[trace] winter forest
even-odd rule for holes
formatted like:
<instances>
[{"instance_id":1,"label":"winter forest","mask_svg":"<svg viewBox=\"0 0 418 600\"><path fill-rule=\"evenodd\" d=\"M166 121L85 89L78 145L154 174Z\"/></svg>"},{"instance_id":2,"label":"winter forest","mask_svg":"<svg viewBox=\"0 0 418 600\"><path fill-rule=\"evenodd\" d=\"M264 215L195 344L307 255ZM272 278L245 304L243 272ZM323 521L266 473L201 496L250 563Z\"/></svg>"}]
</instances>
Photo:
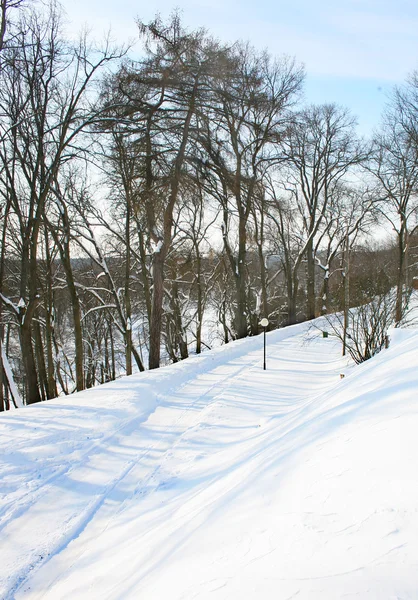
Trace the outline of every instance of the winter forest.
<instances>
[{"instance_id":1,"label":"winter forest","mask_svg":"<svg viewBox=\"0 0 418 600\"><path fill-rule=\"evenodd\" d=\"M0 411L86 389L138 370L153 369L223 343L260 333L260 318L267 317L272 329L337 312L330 326L357 363L368 358L382 346L388 326L405 320L416 268L418 189L418 74L412 73L403 86L393 89L378 130L367 140L357 135L355 115L339 104L307 105L304 99L304 67L295 59L259 51L243 40L225 46L204 30L188 31L178 14L137 25L144 49L139 57L108 39L99 44L83 32L76 41L65 38L60 5L17 0L1 0L0 70Z\"/></svg>"}]
</instances>

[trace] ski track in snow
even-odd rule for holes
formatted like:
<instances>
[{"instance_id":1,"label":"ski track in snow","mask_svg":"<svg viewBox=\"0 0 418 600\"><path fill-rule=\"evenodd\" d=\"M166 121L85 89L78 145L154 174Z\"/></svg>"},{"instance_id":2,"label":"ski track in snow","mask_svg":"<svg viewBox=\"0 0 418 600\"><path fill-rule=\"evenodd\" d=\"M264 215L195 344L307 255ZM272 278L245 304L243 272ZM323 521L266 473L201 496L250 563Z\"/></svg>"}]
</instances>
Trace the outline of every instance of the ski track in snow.
<instances>
[{"instance_id":1,"label":"ski track in snow","mask_svg":"<svg viewBox=\"0 0 418 600\"><path fill-rule=\"evenodd\" d=\"M165 446L162 439L138 452L128 461L118 461L114 477L101 483L99 494L96 486L90 498L80 504L76 499L68 504L66 511L60 510L51 515L47 508L57 503L57 489L69 487L63 479L83 482L83 475L77 475L77 469L86 469L86 463L95 459L98 463L106 461L105 455L110 453L113 441L115 446L122 446L124 437L129 437L145 421L173 390L169 381L163 396L151 405L150 410L137 416L126 419L108 433L103 435L96 441L88 444L82 439L78 430L74 444L70 443L71 457L68 461L64 458L62 466L52 460L52 465L43 466L27 471L21 487L17 486L12 494L4 494L5 500L0 506L0 535L4 540L10 535L7 526L11 524L12 549L8 549L3 573L6 577L6 585L0 589L2 595L8 587L10 598L29 573L42 565L52 556L66 547L73 538L78 537L112 490L121 482L137 463L153 452L166 452L170 447L170 439ZM179 416L171 425L176 440L178 434L177 430L183 422L186 429L189 425L190 418L194 416L190 411L198 403L209 397L212 390L226 382L234 373L246 368L245 364L235 369L229 369L224 377L208 387L202 396L197 398L181 412ZM42 524L38 512L40 506L46 507L45 518L47 522ZM6 423L11 424L23 416L13 412ZM40 418L32 429L37 431L46 425ZM12 456L16 451L16 439L11 436L13 445ZM73 483L66 493L73 493L77 484ZM180 377L178 392L186 385ZM146 477L150 478L160 468L158 466ZM82 411L86 410L80 402L77 410ZM33 539L37 540L37 547L32 549ZM47 421L52 420L55 415L47 415ZM100 415L100 407L93 411ZM22 444L26 451L26 439ZM20 468L22 464L18 462L16 467ZM52 475L44 474L52 470ZM34 526L36 531L30 534ZM35 463L39 460L35 455ZM93 429L93 435L98 433Z\"/></svg>"},{"instance_id":2,"label":"ski track in snow","mask_svg":"<svg viewBox=\"0 0 418 600\"><path fill-rule=\"evenodd\" d=\"M56 497L56 488L60 485L58 480L64 476L72 477L76 481L83 481L83 476L77 476L77 469L85 469L87 462L96 459L98 463L107 461L105 455L112 449L112 443L117 442L117 446L123 446L124 438L129 439L145 417L141 415L127 420L113 432L105 436L100 440L83 449L80 458L74 462L69 462L62 468L49 477L40 485L16 500L7 504L0 514L0 532L11 520L19 518L19 531L22 538L31 538L28 534L32 519L36 519L36 527L40 524L30 511L36 504L42 502L44 506L52 506ZM146 449L134 454L132 460L118 462L115 476L104 485L100 494L95 494L85 507L81 507L81 512L74 509L74 503L70 504L68 514L62 515L55 522L48 517L48 528L42 527L44 540L42 540L43 552L39 552L39 560L31 563L29 569L33 570L49 557L63 550L71 540L79 536L88 523L94 516L110 493L129 473L135 465L153 452L165 453L172 447L169 440L164 446L164 441L160 440ZM245 365L231 371L220 381L213 385L200 397L183 410L172 426L176 432L175 441L180 431L190 426L190 422L196 416L189 411L194 408L197 402L201 403L206 397L210 398L210 392L246 367ZM65 534L62 539L49 541L45 537L54 537L55 531L62 529L62 523L66 524ZM22 572L16 579L15 588L19 585L26 575L27 566L23 565ZM156 466L147 478L151 478L160 467ZM23 548L19 543L19 552ZM50 501L48 495L52 496Z\"/></svg>"},{"instance_id":3,"label":"ski track in snow","mask_svg":"<svg viewBox=\"0 0 418 600\"><path fill-rule=\"evenodd\" d=\"M64 400L13 413L0 422L0 451L10 458L0 475L12 482L0 497L0 525L1 597L38 599L199 598L276 598L287 600L294 598L393 598L403 574L409 573L399 598L417 598L418 576L410 577L407 557L413 549L404 532L410 528L414 497L407 502L395 486L379 503L372 492L383 484L379 473L374 481L375 455L385 453L378 444L388 428L409 440L418 421L416 409L410 409L410 429L399 429L400 421L396 402L386 401L389 423L373 412L380 395L363 366L349 372L335 340L323 340L316 331L306 335L306 324L268 334L268 371L262 372L262 337L242 341L182 364L122 380ZM360 397L335 397L342 389L350 390L350 379L359 381ZM385 572L393 561L397 566L399 580ZM355 486L363 486L366 500L359 504ZM345 451L358 446L362 451L347 459ZM349 427L355 415L363 415L357 427ZM392 583L392 595L382 595L382 590ZM345 369L349 376L340 381L340 371ZM386 376L382 368L379 383Z\"/></svg>"}]
</instances>

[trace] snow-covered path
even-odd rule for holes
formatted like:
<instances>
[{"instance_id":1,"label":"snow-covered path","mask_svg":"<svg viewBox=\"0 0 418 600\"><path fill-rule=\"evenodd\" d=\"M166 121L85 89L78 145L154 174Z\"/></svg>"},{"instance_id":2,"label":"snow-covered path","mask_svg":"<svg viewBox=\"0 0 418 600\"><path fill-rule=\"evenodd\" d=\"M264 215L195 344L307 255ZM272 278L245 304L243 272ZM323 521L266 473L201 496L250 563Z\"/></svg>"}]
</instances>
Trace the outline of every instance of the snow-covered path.
<instances>
[{"instance_id":1,"label":"snow-covered path","mask_svg":"<svg viewBox=\"0 0 418 600\"><path fill-rule=\"evenodd\" d=\"M1 476L8 486L0 495L0 551L1 573L0 596L5 598L92 599L291 598L395 598L386 593L394 582L388 565L395 564L404 583L401 598L417 598L418 576L411 576L410 529L416 537L418 520L411 521L411 511L418 496L416 483L400 472L395 450L387 445L385 460L397 470L403 489L391 485L386 498L379 497L387 485L378 469L385 444L380 440L388 429L406 444L415 443L414 430L418 424L418 411L411 408L408 421L392 419L396 404L387 403L388 423L366 402L354 398L348 381L368 371L361 368L342 381L338 374L345 368L337 342L312 333L307 337L304 325L269 334L268 371L262 372L262 338L242 341L179 365L116 382L70 398L7 415L0 423ZM378 387L363 375L362 389ZM361 416L353 425L353 414Z\"/></svg>"}]
</instances>

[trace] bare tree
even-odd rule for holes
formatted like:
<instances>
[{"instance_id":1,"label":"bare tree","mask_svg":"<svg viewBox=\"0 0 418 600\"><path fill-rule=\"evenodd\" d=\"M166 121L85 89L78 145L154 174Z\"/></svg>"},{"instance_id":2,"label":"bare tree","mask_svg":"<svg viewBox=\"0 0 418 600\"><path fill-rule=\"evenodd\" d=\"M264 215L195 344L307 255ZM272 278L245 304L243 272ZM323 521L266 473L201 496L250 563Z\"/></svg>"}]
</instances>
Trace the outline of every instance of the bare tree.
<instances>
[{"instance_id":1,"label":"bare tree","mask_svg":"<svg viewBox=\"0 0 418 600\"><path fill-rule=\"evenodd\" d=\"M141 163L141 154L137 144L131 144L116 123L111 127L111 143L105 155L106 182L110 187L110 194L113 201L111 207L103 214L99 210L94 210L96 221L102 225L114 238L119 251L123 249L124 271L124 303L123 310L125 317L123 322L125 327L124 336L125 341L126 375L132 374L132 356L133 354L138 368L143 371L142 361L134 346L132 326L133 317L132 308L132 299L133 265L140 274L142 286L142 291L145 301L148 324L151 318L151 291L149 267L145 239L146 235L143 216L138 208L139 198L141 191L140 181Z\"/></svg>"},{"instance_id":2,"label":"bare tree","mask_svg":"<svg viewBox=\"0 0 418 600\"><path fill-rule=\"evenodd\" d=\"M287 159L288 169L287 181L284 186L299 214L304 230L304 238L303 250L307 263L307 319L316 317L315 286L315 239L323 222L331 194L337 184L342 181L352 167L362 162L366 155L356 139L354 128L355 120L348 111L333 104L327 104L318 106L312 106L300 112L296 117L283 144L283 151Z\"/></svg>"},{"instance_id":3,"label":"bare tree","mask_svg":"<svg viewBox=\"0 0 418 600\"><path fill-rule=\"evenodd\" d=\"M392 108L396 115L397 120L401 128L405 132L412 143L418 148L418 71L414 71L408 78L405 85L395 88L391 102Z\"/></svg>"},{"instance_id":4,"label":"bare tree","mask_svg":"<svg viewBox=\"0 0 418 600\"><path fill-rule=\"evenodd\" d=\"M405 300L407 296L408 276L409 236L418 225L418 148L412 119L407 119L405 114L407 99L407 95L401 95L400 91L395 96L384 117L381 132L374 137L374 151L369 167L374 176L377 183L377 192L381 200L381 214L391 225L396 234L398 249L398 271L396 301L396 322L400 323L406 305Z\"/></svg>"},{"instance_id":5,"label":"bare tree","mask_svg":"<svg viewBox=\"0 0 418 600\"><path fill-rule=\"evenodd\" d=\"M370 290L364 290L363 299L364 303L354 308L349 309L348 327L345 322L344 314L338 313L326 317L326 321L333 334L344 343L344 348L357 364L369 359L385 347L388 343L388 330L394 323L395 296L389 292L379 292L369 296Z\"/></svg>"},{"instance_id":6,"label":"bare tree","mask_svg":"<svg viewBox=\"0 0 418 600\"><path fill-rule=\"evenodd\" d=\"M267 200L267 213L269 218L274 224L273 230L270 236L272 243L272 254L278 258L285 278L287 311L286 325L294 324L299 320L297 300L300 288L300 268L306 252L306 243L303 226L289 196L280 191L281 176L277 173L268 175L264 181Z\"/></svg>"},{"instance_id":7,"label":"bare tree","mask_svg":"<svg viewBox=\"0 0 418 600\"><path fill-rule=\"evenodd\" d=\"M322 300L321 314L329 312L330 297L330 279L335 272L342 271L343 278L348 277L349 269L345 266L341 266L341 260L337 260L343 256L342 263L348 263L348 254L357 242L359 237L367 233L377 217L375 207L376 199L375 194L366 188L361 188L338 184L330 194L330 199L324 217L323 223L316 240L314 252L317 265L323 273Z\"/></svg>"},{"instance_id":8,"label":"bare tree","mask_svg":"<svg viewBox=\"0 0 418 600\"><path fill-rule=\"evenodd\" d=\"M1 135L0 158L2 167L1 178L1 192L11 201L11 211L20 231L21 240L20 259L20 291L14 314L19 324L19 331L27 388L27 404L41 400L33 342L33 320L42 299L39 288L38 255L41 226L53 185L63 164L82 151L81 134L97 118L98 112L90 93L98 75L105 66L121 54L107 46L101 51L92 50L84 36L75 48L68 45L62 37L59 12L55 4L50 4L44 13L33 11L23 14L17 27L13 47L4 49L0 91Z\"/></svg>"},{"instance_id":9,"label":"bare tree","mask_svg":"<svg viewBox=\"0 0 418 600\"><path fill-rule=\"evenodd\" d=\"M195 325L194 335L196 340L196 353L201 354L203 342L202 333L204 313L213 284L216 266L211 272L210 268L212 262L207 258L213 254L213 245L209 239L219 215L218 207L214 205L206 195L204 186L200 179L199 169L196 171L194 179L190 184L185 192L176 225L177 235L176 252L186 257L192 271L189 288L188 297L192 297L195 309L191 307L189 301L190 323Z\"/></svg>"},{"instance_id":10,"label":"bare tree","mask_svg":"<svg viewBox=\"0 0 418 600\"><path fill-rule=\"evenodd\" d=\"M126 134L136 141L142 152L142 187L135 210L142 211L146 219L149 244L153 247L152 258L152 303L150 329L149 368L159 367L163 310L164 286L164 268L172 240L173 219L188 161L192 154L192 133L195 127L197 106L206 93L209 79L223 69L219 58L223 56L223 50L202 31L188 32L182 28L178 15L174 15L167 26L158 19L147 25L139 23L141 33L146 41L146 58L135 64L126 65L111 84L110 104L120 101L119 117L125 118Z\"/></svg>"},{"instance_id":11,"label":"bare tree","mask_svg":"<svg viewBox=\"0 0 418 600\"><path fill-rule=\"evenodd\" d=\"M0 0L0 72L3 66L3 61L2 52L7 42L7 31L10 27L10 11L17 9L22 5L24 0ZM0 263L0 290L4 290L4 268L6 241L7 224L10 210L10 197L4 203L0 217L2 224ZM4 329L2 319L2 314L3 304L0 300L0 411L4 410L4 402L3 389L7 384L6 371L3 366L3 357L5 354L3 349ZM9 377L11 376L11 370L8 369Z\"/></svg>"},{"instance_id":12,"label":"bare tree","mask_svg":"<svg viewBox=\"0 0 418 600\"><path fill-rule=\"evenodd\" d=\"M238 338L248 336L248 328L251 321L251 313L255 308L248 298L247 260L249 221L256 199L260 194L260 185L267 164L278 160L277 145L288 123L290 108L298 97L304 73L292 60L273 61L266 53L258 54L248 45L237 44L234 48L232 71L229 78L221 81L214 96L213 107L202 119L202 139L207 155L206 167L208 171L209 191L220 203L222 214L222 234L225 252L228 259L236 291L234 329Z\"/></svg>"}]
</instances>

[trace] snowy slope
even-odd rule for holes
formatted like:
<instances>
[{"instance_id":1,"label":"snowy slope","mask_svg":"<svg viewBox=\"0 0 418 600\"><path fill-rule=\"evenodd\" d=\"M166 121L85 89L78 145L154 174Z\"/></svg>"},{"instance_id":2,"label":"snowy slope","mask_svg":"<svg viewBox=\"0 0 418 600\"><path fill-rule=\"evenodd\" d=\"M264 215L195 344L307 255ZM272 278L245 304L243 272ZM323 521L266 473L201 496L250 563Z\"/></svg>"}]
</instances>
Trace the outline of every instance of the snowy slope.
<instances>
[{"instance_id":1,"label":"snowy slope","mask_svg":"<svg viewBox=\"0 0 418 600\"><path fill-rule=\"evenodd\" d=\"M357 368L348 367L337 342L299 325L268 334L268 371L262 371L262 336L237 342L177 365L121 380L68 398L17 411L0 417L0 598L87 599L255 599L418 598L418 481L415 464L418 454L418 332L394 331L392 347Z\"/></svg>"}]
</instances>

